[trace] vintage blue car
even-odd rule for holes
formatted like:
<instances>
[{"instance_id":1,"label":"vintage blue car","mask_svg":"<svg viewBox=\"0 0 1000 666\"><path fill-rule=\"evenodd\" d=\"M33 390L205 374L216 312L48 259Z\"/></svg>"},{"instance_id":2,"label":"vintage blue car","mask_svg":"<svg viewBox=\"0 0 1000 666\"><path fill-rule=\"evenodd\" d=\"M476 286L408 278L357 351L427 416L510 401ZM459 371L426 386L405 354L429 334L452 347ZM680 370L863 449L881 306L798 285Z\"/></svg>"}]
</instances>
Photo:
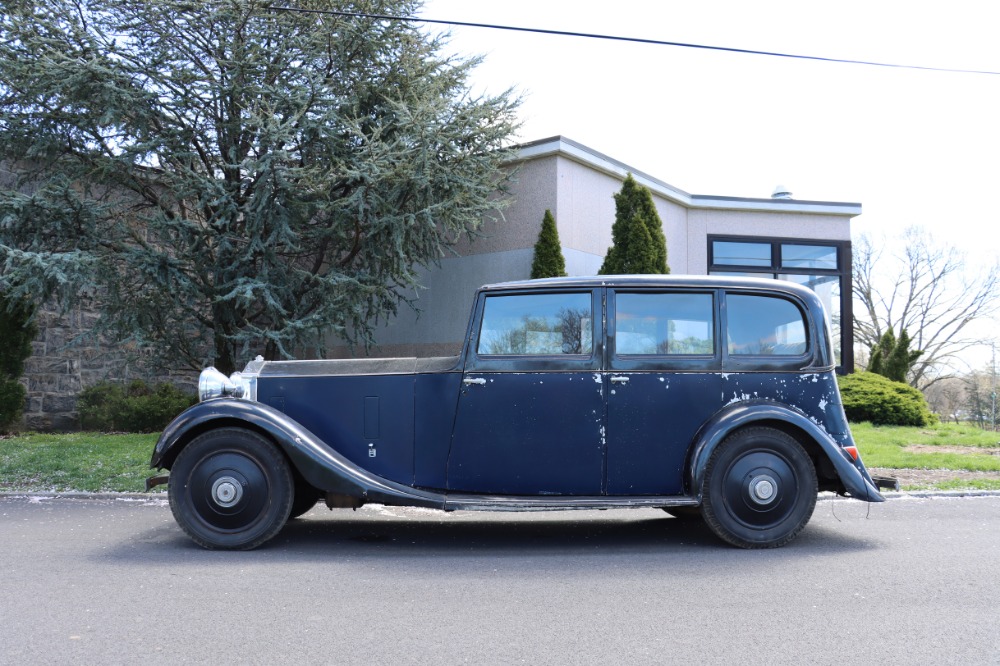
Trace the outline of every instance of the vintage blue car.
<instances>
[{"instance_id":1,"label":"vintage blue car","mask_svg":"<svg viewBox=\"0 0 1000 666\"><path fill-rule=\"evenodd\" d=\"M148 488L168 481L171 511L187 535L206 548L251 549L274 537L286 523L323 499L330 508L361 506L366 503L457 510L660 508L677 517L700 516L722 540L744 548L777 547L790 541L810 520L819 491L832 491L870 502L884 501L879 489L893 480L872 480L857 452L841 404L826 313L815 293L792 283L754 278L618 276L514 282L485 286L477 292L462 352L458 357L264 362L260 357L229 378L209 367L200 377L200 401L169 425L155 446L150 466L171 472L148 480Z\"/></svg>"}]
</instances>

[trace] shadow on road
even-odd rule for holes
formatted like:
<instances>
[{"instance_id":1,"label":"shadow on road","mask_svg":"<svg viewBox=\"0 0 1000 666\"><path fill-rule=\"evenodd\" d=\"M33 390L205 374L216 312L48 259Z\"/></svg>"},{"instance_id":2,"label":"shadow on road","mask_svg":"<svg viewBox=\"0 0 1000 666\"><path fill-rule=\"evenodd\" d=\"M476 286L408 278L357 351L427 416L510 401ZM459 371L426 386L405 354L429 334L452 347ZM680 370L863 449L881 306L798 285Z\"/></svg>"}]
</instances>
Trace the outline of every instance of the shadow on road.
<instances>
[{"instance_id":1,"label":"shadow on road","mask_svg":"<svg viewBox=\"0 0 1000 666\"><path fill-rule=\"evenodd\" d=\"M743 551L724 544L699 520L685 520L648 513L640 518L622 516L632 512L621 512L610 518L574 517L575 511L523 518L480 514L435 518L424 515L416 518L387 515L372 516L346 510L329 512L321 508L288 523L279 535L262 548L246 553L202 550L175 525L166 523L105 554L116 559L145 564L161 559L176 562L179 551L185 553L184 560L198 563L271 560L290 561L302 560L315 561L335 557L364 558L372 560L408 560L416 562L428 557L464 559L486 557L495 559L588 557L609 558L622 555L682 559L715 557L777 561L805 556L843 554L873 549L879 546L853 537L841 530L809 525L793 542L782 548L762 551Z\"/></svg>"}]
</instances>

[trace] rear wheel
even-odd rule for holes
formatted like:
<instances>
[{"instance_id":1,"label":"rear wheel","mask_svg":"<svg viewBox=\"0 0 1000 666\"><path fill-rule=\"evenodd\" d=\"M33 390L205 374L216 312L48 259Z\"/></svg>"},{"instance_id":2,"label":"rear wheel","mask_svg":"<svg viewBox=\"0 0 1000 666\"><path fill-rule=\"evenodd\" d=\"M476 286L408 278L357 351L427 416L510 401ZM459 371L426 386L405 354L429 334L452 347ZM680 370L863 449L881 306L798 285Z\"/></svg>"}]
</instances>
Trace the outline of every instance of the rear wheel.
<instances>
[{"instance_id":1,"label":"rear wheel","mask_svg":"<svg viewBox=\"0 0 1000 666\"><path fill-rule=\"evenodd\" d=\"M171 509L179 525L197 544L210 549L233 549L248 550L259 546L275 536L286 522L292 507L294 483L292 471L282 452L271 442L257 433L239 428L222 428L207 432L197 437L180 452L171 470L168 493Z\"/></svg>"},{"instance_id":2,"label":"rear wheel","mask_svg":"<svg viewBox=\"0 0 1000 666\"><path fill-rule=\"evenodd\" d=\"M782 431L764 427L754 427L741 430L731 435L718 446L709 459L702 487L702 514L709 527L722 539L733 545L744 548L769 548L781 546L793 539L804 527L810 518L815 506L818 490L817 478L812 460L795 439Z\"/></svg>"}]
</instances>

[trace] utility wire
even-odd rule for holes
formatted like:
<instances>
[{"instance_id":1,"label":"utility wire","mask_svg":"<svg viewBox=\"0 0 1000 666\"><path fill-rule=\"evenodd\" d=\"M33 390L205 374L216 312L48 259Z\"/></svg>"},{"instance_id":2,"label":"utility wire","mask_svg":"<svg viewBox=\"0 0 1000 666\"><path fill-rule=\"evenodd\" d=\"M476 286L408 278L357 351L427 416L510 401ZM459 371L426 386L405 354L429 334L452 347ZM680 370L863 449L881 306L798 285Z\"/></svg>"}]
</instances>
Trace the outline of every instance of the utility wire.
<instances>
[{"instance_id":1,"label":"utility wire","mask_svg":"<svg viewBox=\"0 0 1000 666\"><path fill-rule=\"evenodd\" d=\"M432 19L417 17L398 16L329 10L322 10L277 6L268 6L269 10L330 15L352 18L359 18L487 29L550 35L615 41L662 46L668 46L755 55L845 64L939 72L1000 76L999 71L978 70L924 66L826 57L690 43L592 33L533 28L495 24Z\"/></svg>"}]
</instances>

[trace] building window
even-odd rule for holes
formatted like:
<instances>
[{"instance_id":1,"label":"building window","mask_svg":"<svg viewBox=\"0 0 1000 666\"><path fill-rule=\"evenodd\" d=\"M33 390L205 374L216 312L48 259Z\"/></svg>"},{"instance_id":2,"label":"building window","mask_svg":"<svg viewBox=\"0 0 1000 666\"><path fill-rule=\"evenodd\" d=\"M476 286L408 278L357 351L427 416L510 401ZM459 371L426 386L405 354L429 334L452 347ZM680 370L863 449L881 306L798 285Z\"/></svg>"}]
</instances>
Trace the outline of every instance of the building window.
<instances>
[{"instance_id":1,"label":"building window","mask_svg":"<svg viewBox=\"0 0 1000 666\"><path fill-rule=\"evenodd\" d=\"M772 239L709 236L709 275L728 275L766 277L791 281L808 287L819 295L830 316L836 362L840 371L850 371L853 367L853 333L851 329L851 247L849 241L820 241L776 238Z\"/></svg>"}]
</instances>

